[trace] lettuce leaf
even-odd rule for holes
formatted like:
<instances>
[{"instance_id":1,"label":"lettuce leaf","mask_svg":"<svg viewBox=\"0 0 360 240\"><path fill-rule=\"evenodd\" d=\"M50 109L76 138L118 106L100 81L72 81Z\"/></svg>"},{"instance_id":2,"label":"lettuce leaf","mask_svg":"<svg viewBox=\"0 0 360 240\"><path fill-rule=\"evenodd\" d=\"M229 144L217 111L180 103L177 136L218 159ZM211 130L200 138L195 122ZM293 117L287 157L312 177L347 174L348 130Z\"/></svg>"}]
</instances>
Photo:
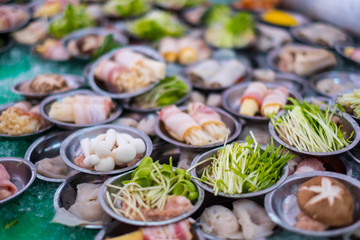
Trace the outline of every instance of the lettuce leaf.
<instances>
[{"instance_id":1,"label":"lettuce leaf","mask_svg":"<svg viewBox=\"0 0 360 240\"><path fill-rule=\"evenodd\" d=\"M112 34L108 34L105 38L103 44L99 47L96 50L92 55L92 61L94 61L101 57L103 55L112 50L116 48L118 48L122 46L123 45L115 41Z\"/></svg>"}]
</instances>

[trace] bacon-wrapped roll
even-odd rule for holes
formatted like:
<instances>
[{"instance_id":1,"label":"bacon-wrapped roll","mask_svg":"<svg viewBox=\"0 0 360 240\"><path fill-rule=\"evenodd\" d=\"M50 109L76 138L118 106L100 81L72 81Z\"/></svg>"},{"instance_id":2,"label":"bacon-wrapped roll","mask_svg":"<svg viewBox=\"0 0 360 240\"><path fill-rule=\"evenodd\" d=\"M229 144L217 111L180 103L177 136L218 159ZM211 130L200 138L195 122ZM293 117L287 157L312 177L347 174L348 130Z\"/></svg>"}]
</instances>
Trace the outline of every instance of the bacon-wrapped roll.
<instances>
[{"instance_id":1,"label":"bacon-wrapped roll","mask_svg":"<svg viewBox=\"0 0 360 240\"><path fill-rule=\"evenodd\" d=\"M70 55L67 51L63 46L60 40L51 39L47 39L44 43L36 47L36 51L42 55L44 59L59 60L66 60L70 59Z\"/></svg>"},{"instance_id":2,"label":"bacon-wrapped roll","mask_svg":"<svg viewBox=\"0 0 360 240\"><path fill-rule=\"evenodd\" d=\"M169 133L173 137L180 141L184 141L189 144L193 145L198 146L206 145L216 141L215 139L205 132L201 128L190 115L183 112L174 105L172 105L162 109L159 113L160 120L164 122L166 129Z\"/></svg>"},{"instance_id":3,"label":"bacon-wrapped roll","mask_svg":"<svg viewBox=\"0 0 360 240\"><path fill-rule=\"evenodd\" d=\"M240 103L240 114L250 116L254 116L258 111L259 113L260 109L263 99L265 96L267 92L267 88L265 84L260 82L252 82L247 88L241 98Z\"/></svg>"},{"instance_id":4,"label":"bacon-wrapped roll","mask_svg":"<svg viewBox=\"0 0 360 240\"><path fill-rule=\"evenodd\" d=\"M217 73L210 78L208 79L207 83L209 86L222 87L227 87L233 85L243 77L244 77L246 73L246 69L244 65L240 62L237 60L233 59L226 62L222 65Z\"/></svg>"},{"instance_id":5,"label":"bacon-wrapped roll","mask_svg":"<svg viewBox=\"0 0 360 240\"><path fill-rule=\"evenodd\" d=\"M174 62L177 60L178 46L178 41L174 38L168 37L162 38L159 44L159 51L160 53L167 62Z\"/></svg>"},{"instance_id":6,"label":"bacon-wrapped roll","mask_svg":"<svg viewBox=\"0 0 360 240\"><path fill-rule=\"evenodd\" d=\"M18 192L18 190L16 186L10 181L10 177L7 171L3 165L1 163L0 166L0 200L3 200L8 198L12 196Z\"/></svg>"},{"instance_id":7,"label":"bacon-wrapped roll","mask_svg":"<svg viewBox=\"0 0 360 240\"><path fill-rule=\"evenodd\" d=\"M6 6L0 6L0 30L6 30L15 27L19 24L23 22L28 16L28 14L22 9L12 6L8 6L4 5Z\"/></svg>"},{"instance_id":8,"label":"bacon-wrapped roll","mask_svg":"<svg viewBox=\"0 0 360 240\"><path fill-rule=\"evenodd\" d=\"M289 94L288 90L284 87L279 87L275 89L270 91L265 97L262 102L261 109L261 114L264 116L271 116L269 115L274 114L278 113L281 107L282 106L286 104Z\"/></svg>"},{"instance_id":9,"label":"bacon-wrapped roll","mask_svg":"<svg viewBox=\"0 0 360 240\"><path fill-rule=\"evenodd\" d=\"M203 129L206 132L210 135L217 140L221 141L225 141L225 140L227 136L230 132L223 121L221 119L220 115L212 109L199 102L193 102L195 103L190 103L188 106L188 110L189 114Z\"/></svg>"}]
</instances>

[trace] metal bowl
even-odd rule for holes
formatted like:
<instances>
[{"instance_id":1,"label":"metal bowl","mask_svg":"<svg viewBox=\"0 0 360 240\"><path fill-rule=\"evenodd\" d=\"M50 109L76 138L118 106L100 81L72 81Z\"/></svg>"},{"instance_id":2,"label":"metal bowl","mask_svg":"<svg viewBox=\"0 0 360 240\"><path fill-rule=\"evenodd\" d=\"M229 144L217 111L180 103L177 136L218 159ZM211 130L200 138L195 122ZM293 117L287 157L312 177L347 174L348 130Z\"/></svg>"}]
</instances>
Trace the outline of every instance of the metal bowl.
<instances>
[{"instance_id":1,"label":"metal bowl","mask_svg":"<svg viewBox=\"0 0 360 240\"><path fill-rule=\"evenodd\" d=\"M39 52L36 49L38 46L44 44L47 39L51 39L53 38L50 37L46 38L42 41L38 43L37 43L30 48L30 53L35 56L43 60L48 61L54 62L57 63L62 63L67 62L71 60L71 56L69 53L69 58L65 59L58 59L46 58ZM55 40L57 40L56 38Z\"/></svg>"},{"instance_id":2,"label":"metal bowl","mask_svg":"<svg viewBox=\"0 0 360 240\"><path fill-rule=\"evenodd\" d=\"M204 183L199 181L198 178L200 178L204 168L208 166L212 163L212 161L208 161L197 166L196 166L199 163L209 158L215 154L221 147L216 148L198 155L195 157L191 164L191 169L194 165L196 167L192 169L190 173L193 178L195 183L203 189L210 193L214 194L212 187ZM282 183L286 180L287 176L288 176L289 170L287 165L286 164L283 168L283 172L281 178L273 185L267 188L260 191L250 193L236 194L226 194L222 192L218 192L218 196L229 198L239 199L244 198L249 198L258 197L264 195L269 192L273 191L275 189Z\"/></svg>"},{"instance_id":3,"label":"metal bowl","mask_svg":"<svg viewBox=\"0 0 360 240\"><path fill-rule=\"evenodd\" d=\"M278 135L271 121L269 123L269 131L271 135L275 140L277 142L281 145L294 152L300 155L321 156L328 156L337 155L348 151L355 147L359 142L360 140L360 128L359 126L353 118L349 115L345 113L335 113L334 115L340 118L340 121L342 126L343 132L345 131L346 133L345 138L349 137L352 131L355 133L352 137L352 143L350 144L346 147L342 149L336 151L328 152L312 152L300 151L296 148L285 143ZM283 110L277 114L277 116L281 116L287 113Z\"/></svg>"},{"instance_id":4,"label":"metal bowl","mask_svg":"<svg viewBox=\"0 0 360 240\"><path fill-rule=\"evenodd\" d=\"M355 88L360 88L360 74L354 72L332 71L328 72L326 72L312 76L310 80L310 85L313 90L317 93L323 96L330 98L332 98L342 91L351 90ZM348 84L348 88L346 89L341 90L337 93L333 95L321 91L317 88L317 84L324 79L332 79L333 82L337 84L344 85Z\"/></svg>"},{"instance_id":5,"label":"metal bowl","mask_svg":"<svg viewBox=\"0 0 360 240\"><path fill-rule=\"evenodd\" d=\"M266 195L265 200L265 208L272 221L289 231L304 235L307 235L317 237L332 237L344 234L354 230L360 226L360 182L357 180L348 176L341 174L329 172L319 172L315 171L310 173L305 173L301 175L295 175L290 177L274 191ZM355 205L354 218L354 222L352 225L345 227L322 231L322 232L302 230L293 226L296 217L300 210L298 208L296 201L296 195L298 187L303 183L317 176L331 177L343 183L349 190L354 200ZM288 196L293 196L291 203L293 211L285 214L283 205L285 200Z\"/></svg>"},{"instance_id":6,"label":"metal bowl","mask_svg":"<svg viewBox=\"0 0 360 240\"><path fill-rule=\"evenodd\" d=\"M339 54L344 58L349 61L356 64L360 65L360 62L358 62L345 55L344 51L345 47L349 47L360 48L360 46L356 44L352 44L349 43L345 44L337 44L335 47L335 49L337 52Z\"/></svg>"},{"instance_id":7,"label":"metal bowl","mask_svg":"<svg viewBox=\"0 0 360 240\"><path fill-rule=\"evenodd\" d=\"M13 138L20 138L34 136L42 133L48 130L54 126L55 125L50 122L46 121L46 123L45 127L44 127L38 131L33 133L29 133L20 135L11 135L0 133L0 137ZM7 108L11 107L16 104L16 102L12 102L0 106L0 117L2 113L2 112L6 110L7 110Z\"/></svg>"},{"instance_id":8,"label":"metal bowl","mask_svg":"<svg viewBox=\"0 0 360 240\"><path fill-rule=\"evenodd\" d=\"M239 113L240 105L240 100L243 94L247 88L251 83L252 82L246 82L248 83L244 83L238 84L230 88L222 93L221 102L225 110L238 117L241 118L254 122L268 122L269 120L270 119L262 116L247 116ZM291 90L293 89L289 89L289 96L293 98L302 100L302 99L301 95L296 91ZM275 88L283 85L269 83L265 83L268 88ZM291 103L288 100L287 104Z\"/></svg>"},{"instance_id":9,"label":"metal bowl","mask_svg":"<svg viewBox=\"0 0 360 240\"><path fill-rule=\"evenodd\" d=\"M17 4L8 4L5 6L9 6L9 7L21 9L23 12L27 14L27 16L22 22L15 26L8 29L2 30L0 30L0 34L3 34L13 32L23 27L29 22L31 18L31 14L29 10L25 7Z\"/></svg>"},{"instance_id":10,"label":"metal bowl","mask_svg":"<svg viewBox=\"0 0 360 240\"><path fill-rule=\"evenodd\" d=\"M0 158L0 164L2 164L5 168L10 176L10 181L17 187L18 191L17 193L10 197L6 199L2 200L0 200L0 205L7 203L15 199L19 196L27 189L28 189L35 179L36 173L36 169L34 165L30 162L20 158L10 157L2 157L4 158Z\"/></svg>"},{"instance_id":11,"label":"metal bowl","mask_svg":"<svg viewBox=\"0 0 360 240\"><path fill-rule=\"evenodd\" d=\"M100 58L92 65L89 75L88 74L89 83L92 89L99 94L103 95L108 96L114 99L124 99L133 97L145 93L156 85L156 83L151 84L148 86L140 90L135 92L123 93L112 93L107 90L106 90L104 86L101 86L101 81L97 80L94 73L97 66L103 61L112 58L115 52L119 50L120 48L111 51ZM165 62L161 55L155 50L149 47L145 46L128 46L130 47L126 47L126 48L144 55L155 60L160 62L165 63Z\"/></svg>"},{"instance_id":12,"label":"metal bowl","mask_svg":"<svg viewBox=\"0 0 360 240\"><path fill-rule=\"evenodd\" d=\"M109 34L112 34L115 41L119 43L124 45L128 44L128 40L121 32L113 31L114 30L98 27L96 28L88 28L79 30L71 33L64 37L62 41L64 47L67 49L68 43L72 40L80 39L80 38L90 34L99 35L105 36ZM73 57L82 60L90 60L92 56L88 55L78 55L74 54L69 51L68 51Z\"/></svg>"},{"instance_id":13,"label":"metal bowl","mask_svg":"<svg viewBox=\"0 0 360 240\"><path fill-rule=\"evenodd\" d=\"M105 239L117 237L131 232L138 230L139 227L120 222L114 221L112 223L106 226L97 233L99 234L96 235L94 240L105 240ZM191 228L192 240L205 240L205 239L201 232L196 226L192 225L191 224Z\"/></svg>"},{"instance_id":14,"label":"metal bowl","mask_svg":"<svg viewBox=\"0 0 360 240\"><path fill-rule=\"evenodd\" d=\"M104 124L111 122L119 117L122 112L122 107L119 105L114 101L112 101L115 107L110 114L110 116L105 120L100 122L89 124L78 124L59 121L54 119L50 118L48 114L53 103L60 100L65 97L70 96L78 95L82 95L99 96L99 94L93 92L88 90L75 90L77 91L72 91L61 94L50 96L43 100L40 105L40 112L43 117L49 121L53 123L62 128L69 129L76 129L93 126L97 125Z\"/></svg>"},{"instance_id":15,"label":"metal bowl","mask_svg":"<svg viewBox=\"0 0 360 240\"><path fill-rule=\"evenodd\" d=\"M77 194L77 185L83 183L88 183L101 184L106 181L109 177L108 175L100 175L102 176L94 175L90 175L82 173L78 173L64 181L58 188L54 194L53 203L55 211L62 207L68 210L75 202ZM103 225L97 225L89 224L82 227L89 229L99 229L103 228Z\"/></svg>"},{"instance_id":16,"label":"metal bowl","mask_svg":"<svg viewBox=\"0 0 360 240\"><path fill-rule=\"evenodd\" d=\"M29 86L32 80L27 80L22 82L16 83L16 84L12 86L11 91L16 94L24 96L27 99L42 99L48 96L73 90L80 88L84 86L86 81L84 77L78 75L66 74L61 74L61 75L65 80L70 89L59 91L54 92L42 93L29 92L21 90L20 88L24 86Z\"/></svg>"},{"instance_id":17,"label":"metal bowl","mask_svg":"<svg viewBox=\"0 0 360 240\"><path fill-rule=\"evenodd\" d=\"M354 89L350 89L345 91L344 91L337 94L338 95L333 96L331 101L335 104L337 103L337 98L341 96L346 93L353 93ZM360 116L358 117L357 117L354 115L347 112L345 113L349 114L356 122L360 123ZM360 77L360 75L358 76ZM360 78L358 79L360 80Z\"/></svg>"},{"instance_id":18,"label":"metal bowl","mask_svg":"<svg viewBox=\"0 0 360 240\"><path fill-rule=\"evenodd\" d=\"M135 107L131 104L133 104L133 99L126 99L123 105L124 109L134 112L147 113L151 113L159 111L164 107L151 108L149 109L143 108ZM190 97L192 89L192 85L190 83L187 79L180 76L178 76L187 86L188 87L188 91L185 96L184 96L176 102L175 101L174 105L179 105L183 103Z\"/></svg>"},{"instance_id":19,"label":"metal bowl","mask_svg":"<svg viewBox=\"0 0 360 240\"><path fill-rule=\"evenodd\" d=\"M139 226L158 226L170 224L174 223L189 217L199 209L202 204L204 200L205 195L204 190L200 188L195 184L198 192L198 199L194 202L193 208L189 211L178 216L174 218L169 219L160 221L144 221L132 220L126 217L116 214L107 203L106 194L107 188L106 184L121 184L121 182L125 180L129 180L133 171L130 171L114 177L110 178L104 183L99 192L99 198L101 205L107 214L108 214L118 221L132 225Z\"/></svg>"},{"instance_id":20,"label":"metal bowl","mask_svg":"<svg viewBox=\"0 0 360 240\"><path fill-rule=\"evenodd\" d=\"M358 145L346 153L352 158L352 159L359 163L360 163L360 144L358 144Z\"/></svg>"},{"instance_id":21,"label":"metal bowl","mask_svg":"<svg viewBox=\"0 0 360 240\"><path fill-rule=\"evenodd\" d=\"M63 132L58 132L49 134L41 137L31 144L27 150L25 154L25 160L35 163L45 158L53 158L60 155L60 145L68 135L72 133L71 131L67 131ZM53 182L62 182L66 180L65 178L61 179L51 178L44 176L37 172L37 178L38 178L44 181Z\"/></svg>"},{"instance_id":22,"label":"metal bowl","mask_svg":"<svg viewBox=\"0 0 360 240\"><path fill-rule=\"evenodd\" d=\"M165 124L157 117L155 125L155 131L158 136L165 141L179 147L191 149L195 151L202 151L211 148L217 147L223 145L223 142L216 143L208 145L200 146L196 146L188 144L184 142L182 142L176 139L169 134L165 128ZM239 135L242 129L242 125L234 118L229 114L219 108L211 107L212 109L218 113L221 117L221 119L226 125L230 130L230 134L228 137L227 142L231 142L235 140ZM186 111L186 106L183 106L178 108L182 111Z\"/></svg>"},{"instance_id":23,"label":"metal bowl","mask_svg":"<svg viewBox=\"0 0 360 240\"><path fill-rule=\"evenodd\" d=\"M75 132L71 134L61 143L60 150L60 156L68 166L74 169L88 174L101 175L107 174L110 175L118 174L126 172L135 168L140 164L141 160L134 164L128 167L118 168L114 170L110 171L102 172L86 169L78 166L74 163L74 159L79 156L82 152L80 144L80 141L85 138L93 139L100 134L105 133L107 130L112 128L121 133L125 133L137 138L140 138L144 141L146 148L144 155L144 157L151 155L153 149L151 139L147 135L140 131L134 128L124 126L116 125L112 125L101 125L89 128L82 129Z\"/></svg>"}]
</instances>

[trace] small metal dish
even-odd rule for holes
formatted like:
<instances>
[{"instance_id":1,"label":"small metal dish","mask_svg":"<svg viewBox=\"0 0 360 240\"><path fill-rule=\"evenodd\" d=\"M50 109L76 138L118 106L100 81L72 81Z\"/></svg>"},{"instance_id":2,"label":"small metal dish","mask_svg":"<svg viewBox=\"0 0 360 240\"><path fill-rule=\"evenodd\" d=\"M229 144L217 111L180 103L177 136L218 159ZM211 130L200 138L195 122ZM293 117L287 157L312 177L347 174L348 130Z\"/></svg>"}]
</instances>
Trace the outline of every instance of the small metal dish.
<instances>
[{"instance_id":1,"label":"small metal dish","mask_svg":"<svg viewBox=\"0 0 360 240\"><path fill-rule=\"evenodd\" d=\"M31 144L27 150L25 154L25 160L35 163L45 158L53 158L60 155L60 145L68 135L72 133L71 131L64 131L66 132L61 131L61 132L52 133L41 137ZM59 179L47 177L37 172L37 178L44 181L53 182L62 182L66 180L65 178Z\"/></svg>"},{"instance_id":2,"label":"small metal dish","mask_svg":"<svg viewBox=\"0 0 360 240\"><path fill-rule=\"evenodd\" d=\"M150 156L153 149L151 139L147 135L140 131L134 128L117 125L107 124L109 125L101 125L76 131L68 136L61 144L60 149L60 156L68 166L76 170L89 174L98 175L102 175L106 174L110 175L119 174L131 170L135 168L140 164L141 160L134 164L128 167L118 168L112 171L102 172L86 169L78 166L74 163L74 159L79 156L82 152L80 142L82 139L87 138L93 139L100 134L105 133L109 129L114 129L118 132L128 134L136 138L140 138L144 141L146 148L145 152L143 157Z\"/></svg>"},{"instance_id":3,"label":"small metal dish","mask_svg":"<svg viewBox=\"0 0 360 240\"><path fill-rule=\"evenodd\" d=\"M13 138L20 138L34 136L42 133L48 130L54 126L54 124L50 122L46 121L46 125L41 129L38 131L33 133L29 133L20 135L11 135L0 133L0 137ZM0 117L2 113L2 112L6 110L10 107L11 107L16 104L16 102L12 102L0 106Z\"/></svg>"},{"instance_id":4,"label":"small metal dish","mask_svg":"<svg viewBox=\"0 0 360 240\"><path fill-rule=\"evenodd\" d=\"M77 75L67 74L63 74L60 76L64 77L65 80L67 84L70 89L66 89L62 91L53 92L45 93L37 93L23 90L20 88L25 87L29 88L29 86L32 80L27 80L22 82L16 83L16 84L12 86L11 91L16 94L24 96L27 99L42 99L48 96L73 90L80 88L84 86L86 81L85 81L84 77Z\"/></svg>"},{"instance_id":5,"label":"small metal dish","mask_svg":"<svg viewBox=\"0 0 360 240\"><path fill-rule=\"evenodd\" d=\"M344 51L346 47L349 47L360 48L360 45L347 43L348 44L339 44L335 46L335 49L338 54L339 54L348 61L349 61L358 65L360 65L360 62L358 62L352 59L346 55Z\"/></svg>"},{"instance_id":6,"label":"small metal dish","mask_svg":"<svg viewBox=\"0 0 360 240\"><path fill-rule=\"evenodd\" d=\"M100 203L105 212L112 217L118 221L132 225L139 226L158 226L170 224L180 221L189 217L197 211L201 206L204 200L205 195L204 190L199 187L195 184L198 192L198 196L197 200L193 202L193 208L189 211L178 216L174 218L169 219L160 221L144 221L132 220L126 217L119 215L112 210L108 203L106 198L107 184L115 184L119 185L125 180L129 180L134 170L127 172L117 176L110 178L104 183L100 189L99 193L99 197Z\"/></svg>"},{"instance_id":7,"label":"small metal dish","mask_svg":"<svg viewBox=\"0 0 360 240\"><path fill-rule=\"evenodd\" d=\"M342 131L346 133L345 138L348 138L350 136L351 132L355 132L354 133L351 139L352 141L348 146L342 149L336 151L328 152L312 152L300 151L296 148L287 144L281 139L276 131L274 126L270 120L269 125L269 131L271 135L275 140L277 142L281 145L294 152L300 155L321 156L328 156L337 155L348 151L352 149L359 143L360 139L360 128L358 124L356 122L349 114L343 113L335 113L334 116L340 117L340 121L342 126ZM283 110L277 114L277 116L281 116L287 113Z\"/></svg>"},{"instance_id":8,"label":"small metal dish","mask_svg":"<svg viewBox=\"0 0 360 240\"><path fill-rule=\"evenodd\" d=\"M30 53L35 56L45 61L49 61L57 63L62 63L67 62L71 60L71 56L69 53L68 58L64 59L57 59L45 58L41 53L36 50L38 46L43 45L47 39L51 39L50 37L48 38L46 38L42 41L34 45L30 48ZM65 50L66 52L66 49Z\"/></svg>"},{"instance_id":9,"label":"small metal dish","mask_svg":"<svg viewBox=\"0 0 360 240\"><path fill-rule=\"evenodd\" d=\"M218 192L218 196L229 198L239 199L244 198L249 198L258 197L264 195L269 192L273 191L275 189L282 183L285 181L289 173L289 169L287 165L283 166L283 170L281 178L273 185L267 188L260 191L250 193L236 194L226 194L222 192ZM201 164L197 166L190 171L190 173L193 178L195 183L200 187L210 193L214 194L212 187L206 184L199 181L198 178L200 178L204 168L208 166L212 163L211 161L207 161L207 162ZM191 164L191 168L201 162L217 153L218 150L223 147L219 147L214 149L213 149L204 153L200 154L196 156Z\"/></svg>"},{"instance_id":10,"label":"small metal dish","mask_svg":"<svg viewBox=\"0 0 360 240\"><path fill-rule=\"evenodd\" d=\"M44 118L60 127L66 129L76 129L93 126L97 125L104 124L111 122L119 117L122 112L122 107L114 101L112 101L115 107L110 114L110 116L105 120L100 122L89 124L77 124L73 123L63 122L50 118L48 114L53 103L60 100L65 97L77 95L83 95L98 96L99 94L93 92L88 90L75 90L77 91L72 91L47 97L47 98L42 101L40 105L40 112L41 114Z\"/></svg>"},{"instance_id":11,"label":"small metal dish","mask_svg":"<svg viewBox=\"0 0 360 240\"><path fill-rule=\"evenodd\" d=\"M304 235L316 237L332 237L344 234L354 230L360 226L360 206L358 203L360 200L360 182L357 180L348 176L341 174L329 172L323 172L313 171L315 172L306 173L299 175L295 175L290 177L274 191L266 195L265 200L265 208L273 222L289 231ZM296 195L298 187L303 183L316 176L321 176L333 178L344 184L349 190L354 200L354 223L346 227L339 228L328 230L317 232L319 231L309 231L297 228L293 226L296 217L299 212L298 206L296 202ZM292 207L293 211L289 212L284 211L284 200L291 195L293 200L289 203Z\"/></svg>"},{"instance_id":12,"label":"small metal dish","mask_svg":"<svg viewBox=\"0 0 360 240\"><path fill-rule=\"evenodd\" d=\"M360 163L360 144L359 144L352 149L347 152L348 155L354 160L359 163Z\"/></svg>"},{"instance_id":13,"label":"small metal dish","mask_svg":"<svg viewBox=\"0 0 360 240\"><path fill-rule=\"evenodd\" d=\"M0 30L0 34L3 34L13 32L23 27L29 22L31 18L31 14L29 10L25 7L17 4L7 4L6 6L10 7L15 8L21 9L27 16L23 21L15 26L8 29Z\"/></svg>"},{"instance_id":14,"label":"small metal dish","mask_svg":"<svg viewBox=\"0 0 360 240\"><path fill-rule=\"evenodd\" d=\"M221 97L221 101L223 108L232 114L240 118L255 122L268 122L269 120L270 119L262 116L247 116L239 113L240 105L240 100L243 94L247 88L251 83L252 82L247 82L245 83L238 84L230 88L223 92ZM296 91L291 90L293 89L288 89L289 91L289 96L296 99L302 100L302 99L301 95ZM275 88L283 85L279 84L265 83L268 88ZM289 104L289 101L286 103Z\"/></svg>"},{"instance_id":15,"label":"small metal dish","mask_svg":"<svg viewBox=\"0 0 360 240\"><path fill-rule=\"evenodd\" d=\"M7 51L12 48L13 44L14 46L14 41L10 36L6 35L0 37L0 40L3 40L4 42L4 46L0 47L0 54L1 54Z\"/></svg>"},{"instance_id":16,"label":"small metal dish","mask_svg":"<svg viewBox=\"0 0 360 240\"><path fill-rule=\"evenodd\" d=\"M90 72L88 76L89 83L92 89L99 94L108 96L114 99L124 99L134 97L146 92L152 88L157 84L155 83L151 84L148 86L140 90L135 92L123 93L113 93L107 90L102 82L97 80L94 73L96 68L102 61L107 60L113 57L114 53L122 48L118 48L111 51L100 58L92 65ZM155 50L149 47L145 46L130 46L126 48L144 55L155 60L160 62L165 63L165 62L161 55Z\"/></svg>"},{"instance_id":17,"label":"small metal dish","mask_svg":"<svg viewBox=\"0 0 360 240\"><path fill-rule=\"evenodd\" d=\"M135 107L133 105L133 99L126 99L123 105L124 109L134 112L146 113L150 113L159 111L164 107L151 108L151 109ZM176 105L179 105L183 103L190 97L192 89L192 85L190 83L187 79L180 76L178 76L187 86L188 87L188 91L185 96L184 96L176 102L172 104Z\"/></svg>"},{"instance_id":18,"label":"small metal dish","mask_svg":"<svg viewBox=\"0 0 360 240\"><path fill-rule=\"evenodd\" d=\"M34 165L30 162L20 158L10 157L2 157L4 158L0 158L0 164L2 164L5 168L10 176L10 181L17 187L18 191L17 193L10 197L3 200L0 200L0 205L2 205L16 199L19 196L27 189L28 189L35 179L36 175L36 169Z\"/></svg>"},{"instance_id":19,"label":"small metal dish","mask_svg":"<svg viewBox=\"0 0 360 240\"><path fill-rule=\"evenodd\" d=\"M107 175L90 175L82 173L78 173L64 181L58 188L54 194L53 203L55 211L62 207L68 210L75 202L77 194L77 185L84 183L102 184L110 177ZM103 228L103 225L95 225L89 224L82 227L89 229L99 229ZM91 209L88 210L91 211Z\"/></svg>"},{"instance_id":20,"label":"small metal dish","mask_svg":"<svg viewBox=\"0 0 360 240\"><path fill-rule=\"evenodd\" d=\"M330 98L332 98L343 91L352 90L355 88L360 88L360 74L353 72L333 71L329 71L331 72L326 72L315 75L311 77L310 81L310 85L313 90L317 93L323 96ZM331 94L321 91L317 86L318 83L326 79L331 79L334 83L342 86L346 86L348 88L341 89L336 93L335 94Z\"/></svg>"},{"instance_id":21,"label":"small metal dish","mask_svg":"<svg viewBox=\"0 0 360 240\"><path fill-rule=\"evenodd\" d=\"M191 149L195 151L204 151L204 150L220 146L224 144L223 142L216 143L208 145L200 146L196 146L188 144L184 142L182 142L176 139L169 134L165 128L165 124L157 117L155 124L155 131L158 136L165 141L179 147ZM226 125L230 130L230 134L228 137L227 142L229 143L235 140L239 135L242 129L242 125L234 118L229 114L222 110L218 108L212 107L212 109L216 111L221 117L221 119ZM186 106L183 106L178 108L182 111L186 111Z\"/></svg>"},{"instance_id":22,"label":"small metal dish","mask_svg":"<svg viewBox=\"0 0 360 240\"><path fill-rule=\"evenodd\" d=\"M119 32L104 28L98 27L96 28L91 28L83 29L73 32L66 36L62 39L63 46L67 49L68 49L68 44L71 40L75 40L80 39L80 38L90 34L95 35L100 35L105 36L109 34L112 34L115 41L119 43L124 45L128 44L128 40L124 35ZM75 58L77 59L84 60L90 60L92 56L88 55L77 55L72 53L68 50L69 53Z\"/></svg>"}]
</instances>

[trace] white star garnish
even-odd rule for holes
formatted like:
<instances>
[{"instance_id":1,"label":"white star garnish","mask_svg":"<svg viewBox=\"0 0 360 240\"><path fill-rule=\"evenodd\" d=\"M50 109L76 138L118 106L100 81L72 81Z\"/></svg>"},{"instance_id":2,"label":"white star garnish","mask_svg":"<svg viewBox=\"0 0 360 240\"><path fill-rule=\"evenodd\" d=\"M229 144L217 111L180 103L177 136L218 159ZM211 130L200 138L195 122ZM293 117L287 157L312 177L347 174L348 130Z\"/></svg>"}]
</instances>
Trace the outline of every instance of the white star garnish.
<instances>
[{"instance_id":1,"label":"white star garnish","mask_svg":"<svg viewBox=\"0 0 360 240\"><path fill-rule=\"evenodd\" d=\"M341 192L343 191L341 187L335 185L331 185L331 181L329 178L323 177L322 177L320 186L312 186L308 187L304 186L299 189L300 190L308 190L319 194L316 195L307 202L306 205L311 205L316 203L326 198L329 202L329 206L333 206L335 199L336 198L341 199Z\"/></svg>"}]
</instances>

